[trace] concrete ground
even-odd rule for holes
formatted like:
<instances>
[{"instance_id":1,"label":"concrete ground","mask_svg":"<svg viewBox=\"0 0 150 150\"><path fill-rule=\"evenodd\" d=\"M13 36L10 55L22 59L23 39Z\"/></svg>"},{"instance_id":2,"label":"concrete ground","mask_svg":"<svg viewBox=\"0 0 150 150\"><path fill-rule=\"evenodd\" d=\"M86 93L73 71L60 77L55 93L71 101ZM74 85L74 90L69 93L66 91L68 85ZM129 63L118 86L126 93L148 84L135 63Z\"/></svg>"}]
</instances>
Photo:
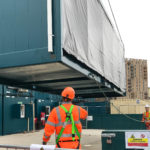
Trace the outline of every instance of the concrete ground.
<instances>
[{"instance_id":1,"label":"concrete ground","mask_svg":"<svg viewBox=\"0 0 150 150\"><path fill-rule=\"evenodd\" d=\"M42 142L42 140L43 130L39 131L36 131L32 133L25 133L9 135L4 136L0 136L0 144L13 145L26 146L30 146L32 144L41 144ZM82 133L82 137L81 141L82 147L83 150L101 150L101 134L102 130L86 130L84 129ZM54 145L55 143L55 138L54 134L51 138L50 142L47 143L50 145ZM2 150L1 147L0 150Z\"/></svg>"}]
</instances>

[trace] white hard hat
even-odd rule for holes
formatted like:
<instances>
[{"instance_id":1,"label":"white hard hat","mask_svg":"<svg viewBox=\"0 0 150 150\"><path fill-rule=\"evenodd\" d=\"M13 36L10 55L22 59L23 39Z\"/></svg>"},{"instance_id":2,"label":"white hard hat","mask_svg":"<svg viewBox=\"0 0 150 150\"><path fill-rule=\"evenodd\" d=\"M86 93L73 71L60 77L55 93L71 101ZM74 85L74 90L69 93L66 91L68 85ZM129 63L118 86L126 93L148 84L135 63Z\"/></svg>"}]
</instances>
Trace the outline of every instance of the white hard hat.
<instances>
[{"instance_id":1,"label":"white hard hat","mask_svg":"<svg viewBox=\"0 0 150 150\"><path fill-rule=\"evenodd\" d=\"M146 107L150 107L147 103L145 106Z\"/></svg>"}]
</instances>

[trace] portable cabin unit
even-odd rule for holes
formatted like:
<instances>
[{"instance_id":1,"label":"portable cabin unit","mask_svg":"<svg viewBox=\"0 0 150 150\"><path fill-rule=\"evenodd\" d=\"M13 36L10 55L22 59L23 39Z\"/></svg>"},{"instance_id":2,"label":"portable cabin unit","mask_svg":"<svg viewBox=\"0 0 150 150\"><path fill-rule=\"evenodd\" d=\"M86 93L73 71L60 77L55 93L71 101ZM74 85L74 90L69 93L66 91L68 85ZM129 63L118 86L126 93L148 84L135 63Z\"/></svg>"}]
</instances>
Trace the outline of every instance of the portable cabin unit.
<instances>
[{"instance_id":1,"label":"portable cabin unit","mask_svg":"<svg viewBox=\"0 0 150 150\"><path fill-rule=\"evenodd\" d=\"M27 131L32 131L34 127L32 126L34 125L33 122L34 117L33 106L34 101L33 98L30 93L31 91L26 90L26 92L24 92L20 89L13 87L2 85L0 85L0 135L4 135L22 132Z\"/></svg>"},{"instance_id":2,"label":"portable cabin unit","mask_svg":"<svg viewBox=\"0 0 150 150\"><path fill-rule=\"evenodd\" d=\"M76 92L76 97L90 98L91 97L113 97L122 96L125 92L125 71L124 48L122 42L117 36L112 24L100 1L101 0L40 0L1 0L0 3L0 83L11 84L9 85L33 89L54 94L60 94L63 88L67 86L72 86Z\"/></svg>"},{"instance_id":3,"label":"portable cabin unit","mask_svg":"<svg viewBox=\"0 0 150 150\"><path fill-rule=\"evenodd\" d=\"M0 84L0 135L2 135L2 86Z\"/></svg>"},{"instance_id":4,"label":"portable cabin unit","mask_svg":"<svg viewBox=\"0 0 150 150\"><path fill-rule=\"evenodd\" d=\"M60 101L61 101L61 97L57 95L49 94L47 93L34 91L34 92L33 96L34 94L35 109L35 117L39 119L40 119L40 116L41 112L45 112L46 116L46 120L48 117L49 113L54 107L58 106ZM47 112L47 108L49 109Z\"/></svg>"}]
</instances>

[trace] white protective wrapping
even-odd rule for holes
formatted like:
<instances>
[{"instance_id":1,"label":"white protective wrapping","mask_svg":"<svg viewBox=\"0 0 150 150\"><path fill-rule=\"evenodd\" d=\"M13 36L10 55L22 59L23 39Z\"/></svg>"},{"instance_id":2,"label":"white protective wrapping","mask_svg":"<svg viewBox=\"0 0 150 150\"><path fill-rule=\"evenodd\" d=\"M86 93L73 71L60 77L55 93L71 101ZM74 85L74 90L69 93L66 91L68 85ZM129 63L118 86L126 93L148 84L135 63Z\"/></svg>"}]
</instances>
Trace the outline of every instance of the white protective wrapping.
<instances>
[{"instance_id":1,"label":"white protective wrapping","mask_svg":"<svg viewBox=\"0 0 150 150\"><path fill-rule=\"evenodd\" d=\"M41 145L37 144L33 144L30 146L30 150L55 150L56 146L57 145Z\"/></svg>"},{"instance_id":2,"label":"white protective wrapping","mask_svg":"<svg viewBox=\"0 0 150 150\"><path fill-rule=\"evenodd\" d=\"M80 61L85 64L89 67L93 69L108 80L120 88L124 91L125 89L125 68L124 49L121 42L117 36L112 25L105 12L101 4L100 0L62 0L62 37L63 35L62 41L62 45L65 51L70 54L74 56Z\"/></svg>"}]
</instances>

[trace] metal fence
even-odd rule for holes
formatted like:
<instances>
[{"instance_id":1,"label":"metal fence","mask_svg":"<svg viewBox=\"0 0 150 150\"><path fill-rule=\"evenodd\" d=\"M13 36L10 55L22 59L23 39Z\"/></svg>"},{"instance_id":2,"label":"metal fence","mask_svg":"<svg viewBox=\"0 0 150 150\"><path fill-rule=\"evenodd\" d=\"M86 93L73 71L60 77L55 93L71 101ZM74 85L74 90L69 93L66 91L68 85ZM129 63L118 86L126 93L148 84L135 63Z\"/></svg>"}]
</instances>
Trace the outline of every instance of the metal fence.
<instances>
[{"instance_id":1,"label":"metal fence","mask_svg":"<svg viewBox=\"0 0 150 150\"><path fill-rule=\"evenodd\" d=\"M8 145L1 145L0 143L0 149L13 150L30 150L30 147L28 146L22 146ZM57 148L53 149L56 150L74 150L72 149L58 148ZM41 148L41 150L45 150L43 149ZM37 150L39 150L38 148ZM50 150L52 150L51 148Z\"/></svg>"},{"instance_id":2,"label":"metal fence","mask_svg":"<svg viewBox=\"0 0 150 150\"><path fill-rule=\"evenodd\" d=\"M8 150L13 149L19 150L17 149L24 150L30 150L30 147L23 146L19 146L9 145L0 145L0 149L3 149L1 148L6 149L10 149Z\"/></svg>"}]
</instances>

